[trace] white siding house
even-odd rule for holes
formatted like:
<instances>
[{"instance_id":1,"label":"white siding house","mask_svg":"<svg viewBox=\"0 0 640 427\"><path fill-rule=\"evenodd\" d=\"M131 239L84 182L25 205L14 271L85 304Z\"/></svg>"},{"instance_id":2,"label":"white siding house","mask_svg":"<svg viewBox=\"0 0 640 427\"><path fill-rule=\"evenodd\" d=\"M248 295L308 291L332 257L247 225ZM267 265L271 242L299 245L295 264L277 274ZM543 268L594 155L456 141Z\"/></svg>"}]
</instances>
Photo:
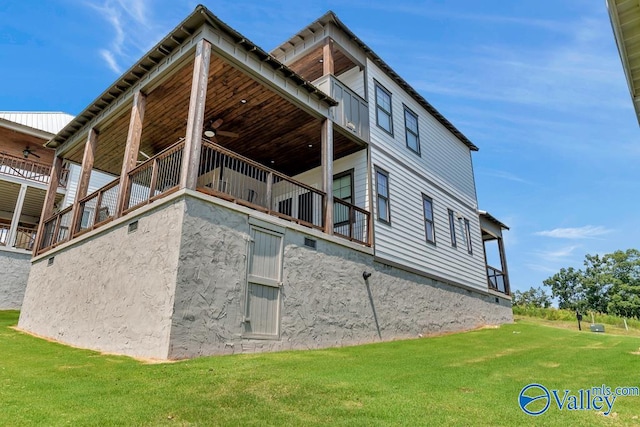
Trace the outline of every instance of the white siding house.
<instances>
[{"instance_id":1,"label":"white siding house","mask_svg":"<svg viewBox=\"0 0 640 427\"><path fill-rule=\"evenodd\" d=\"M38 238L18 328L82 347L137 356L170 359L229 353L316 348L420 336L513 321L502 235L505 225L478 209L471 156L477 147L375 54L330 11L269 54L200 6L47 144L56 150L53 166L69 162L81 165L76 199L57 213L52 202L42 208L46 219ZM486 266L484 242L497 240L501 266ZM88 180L93 169L110 173L112 180L92 193L88 187L102 184ZM52 172L51 183L59 182L59 176Z\"/></svg>"}]
</instances>

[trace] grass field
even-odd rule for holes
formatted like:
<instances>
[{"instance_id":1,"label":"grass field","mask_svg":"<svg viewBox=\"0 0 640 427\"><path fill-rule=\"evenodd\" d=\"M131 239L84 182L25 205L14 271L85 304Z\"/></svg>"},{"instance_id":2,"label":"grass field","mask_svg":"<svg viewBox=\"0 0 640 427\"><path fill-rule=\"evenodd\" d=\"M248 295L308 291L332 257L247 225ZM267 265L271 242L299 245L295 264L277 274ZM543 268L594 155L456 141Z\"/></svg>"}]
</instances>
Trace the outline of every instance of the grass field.
<instances>
[{"instance_id":1,"label":"grass field","mask_svg":"<svg viewBox=\"0 0 640 427\"><path fill-rule=\"evenodd\" d=\"M527 415L518 407L518 395L525 385L536 381L551 389L576 390L596 386L640 386L640 338L568 330L541 325L537 319L521 319L512 325L438 337L326 350L215 357L165 364L145 364L129 358L112 356L67 347L28 336L9 328L17 323L18 312L0 312L0 425L170 425L174 426L217 425L553 425L640 425L640 397L620 397L615 401L612 414L606 417L594 411L562 411L553 406L538 418Z\"/></svg>"}]
</instances>

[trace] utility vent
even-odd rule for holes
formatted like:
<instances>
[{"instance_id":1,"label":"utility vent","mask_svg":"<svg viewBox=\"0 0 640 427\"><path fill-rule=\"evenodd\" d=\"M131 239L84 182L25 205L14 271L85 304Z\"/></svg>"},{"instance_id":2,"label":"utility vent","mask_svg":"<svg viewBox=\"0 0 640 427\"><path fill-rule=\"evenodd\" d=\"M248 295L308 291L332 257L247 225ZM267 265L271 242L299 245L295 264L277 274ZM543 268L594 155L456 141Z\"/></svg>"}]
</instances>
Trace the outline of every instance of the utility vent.
<instances>
[{"instance_id":1,"label":"utility vent","mask_svg":"<svg viewBox=\"0 0 640 427\"><path fill-rule=\"evenodd\" d=\"M498 303L500 302L498 297L495 297L495 302Z\"/></svg>"},{"instance_id":2,"label":"utility vent","mask_svg":"<svg viewBox=\"0 0 640 427\"><path fill-rule=\"evenodd\" d=\"M311 248L316 249L317 247L317 241L306 237L304 239L304 245Z\"/></svg>"},{"instance_id":3,"label":"utility vent","mask_svg":"<svg viewBox=\"0 0 640 427\"><path fill-rule=\"evenodd\" d=\"M48 257L47 265L49 266L53 265L54 262L54 258L56 257L50 257L49 259Z\"/></svg>"},{"instance_id":4,"label":"utility vent","mask_svg":"<svg viewBox=\"0 0 640 427\"><path fill-rule=\"evenodd\" d=\"M130 233L136 231L138 228L138 221L134 221L128 225L128 232Z\"/></svg>"}]
</instances>

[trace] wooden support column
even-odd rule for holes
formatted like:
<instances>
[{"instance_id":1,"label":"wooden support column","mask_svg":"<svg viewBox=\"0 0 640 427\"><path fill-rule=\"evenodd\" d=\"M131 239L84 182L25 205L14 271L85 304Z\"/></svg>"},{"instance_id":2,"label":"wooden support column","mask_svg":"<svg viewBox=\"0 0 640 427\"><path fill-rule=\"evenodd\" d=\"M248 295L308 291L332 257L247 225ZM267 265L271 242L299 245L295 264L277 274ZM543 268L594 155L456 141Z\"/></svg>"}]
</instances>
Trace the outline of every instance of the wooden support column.
<instances>
[{"instance_id":1,"label":"wooden support column","mask_svg":"<svg viewBox=\"0 0 640 427\"><path fill-rule=\"evenodd\" d=\"M116 218L121 216L127 202L128 196L128 173L136 167L138 156L142 131L142 127L146 104L146 95L138 90L134 95L133 103L125 150L119 184L118 201L115 216Z\"/></svg>"},{"instance_id":2,"label":"wooden support column","mask_svg":"<svg viewBox=\"0 0 640 427\"><path fill-rule=\"evenodd\" d=\"M325 43L323 47L323 75L334 74L334 49L333 40L328 37L325 39Z\"/></svg>"},{"instance_id":3,"label":"wooden support column","mask_svg":"<svg viewBox=\"0 0 640 427\"><path fill-rule=\"evenodd\" d=\"M184 149L182 160L180 182L180 188L196 189L200 161L200 157L205 109L206 94L208 78L211 50L211 44L204 39L199 41L196 47L196 53L194 65L189 108Z\"/></svg>"},{"instance_id":4,"label":"wooden support column","mask_svg":"<svg viewBox=\"0 0 640 427\"><path fill-rule=\"evenodd\" d=\"M38 227L35 245L34 243L33 254L35 256L40 246L40 243L42 239L44 221L52 216L55 203L55 200L63 168L63 159L56 155L53 160L47 191L43 205Z\"/></svg>"},{"instance_id":5,"label":"wooden support column","mask_svg":"<svg viewBox=\"0 0 640 427\"><path fill-rule=\"evenodd\" d=\"M333 159L333 122L326 118L321 129L322 152L321 157L322 176L323 190L326 194L325 203L323 207L324 221L324 232L332 236L333 232Z\"/></svg>"},{"instance_id":6,"label":"wooden support column","mask_svg":"<svg viewBox=\"0 0 640 427\"><path fill-rule=\"evenodd\" d=\"M28 186L27 184L21 184L13 214L8 236L6 244L7 247L13 247L16 243L17 231L24 203L26 193Z\"/></svg>"},{"instance_id":7,"label":"wooden support column","mask_svg":"<svg viewBox=\"0 0 640 427\"><path fill-rule=\"evenodd\" d=\"M500 236L497 240L501 265L502 272L504 276L505 288L506 293L510 296L510 287L508 270L505 250L503 240Z\"/></svg>"},{"instance_id":8,"label":"wooden support column","mask_svg":"<svg viewBox=\"0 0 640 427\"><path fill-rule=\"evenodd\" d=\"M97 143L98 133L93 127L89 131L87 139L85 143L85 148L82 162L80 175L72 210L72 218L70 236L71 238L78 230L78 223L82 216L83 212L80 212L79 203L80 200L87 196L90 178L93 167Z\"/></svg>"}]
</instances>

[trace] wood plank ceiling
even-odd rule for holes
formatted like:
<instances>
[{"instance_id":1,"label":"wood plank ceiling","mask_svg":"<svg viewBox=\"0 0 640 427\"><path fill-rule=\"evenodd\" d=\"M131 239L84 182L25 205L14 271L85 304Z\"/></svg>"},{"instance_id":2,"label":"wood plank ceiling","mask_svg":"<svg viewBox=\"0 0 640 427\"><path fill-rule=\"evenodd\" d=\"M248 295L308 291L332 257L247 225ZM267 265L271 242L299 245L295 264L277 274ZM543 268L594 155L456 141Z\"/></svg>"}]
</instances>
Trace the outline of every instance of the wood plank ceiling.
<instances>
[{"instance_id":1,"label":"wood plank ceiling","mask_svg":"<svg viewBox=\"0 0 640 427\"><path fill-rule=\"evenodd\" d=\"M242 155L289 175L294 175L320 165L321 143L321 120L310 115L262 84L220 58L212 55L209 74L205 115L205 127L218 119L224 120L217 130L238 133L238 138L220 135L216 137L219 144ZM193 61L191 60L177 70L156 88L148 94L140 151L151 156L170 146L185 135L191 85ZM122 114L100 129L94 168L115 174L120 173L129 123L130 105ZM334 132L334 157L339 158L362 148L339 132ZM78 144L66 157L80 164L82 157L84 144ZM142 154L138 160L145 160Z\"/></svg>"}]
</instances>

